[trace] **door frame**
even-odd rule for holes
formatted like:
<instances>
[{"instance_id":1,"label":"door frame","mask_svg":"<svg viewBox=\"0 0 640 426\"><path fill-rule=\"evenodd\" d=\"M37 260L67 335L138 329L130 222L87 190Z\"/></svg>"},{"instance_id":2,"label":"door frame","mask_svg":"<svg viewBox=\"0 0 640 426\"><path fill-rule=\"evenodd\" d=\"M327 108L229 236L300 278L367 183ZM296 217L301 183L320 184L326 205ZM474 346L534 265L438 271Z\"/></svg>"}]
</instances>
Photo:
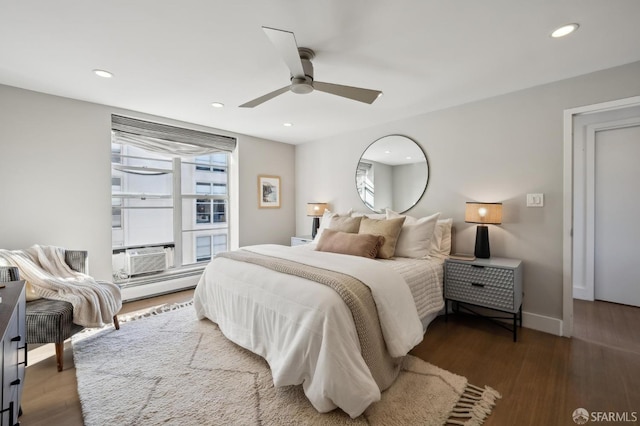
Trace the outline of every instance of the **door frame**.
<instances>
[{"instance_id":1,"label":"door frame","mask_svg":"<svg viewBox=\"0 0 640 426\"><path fill-rule=\"evenodd\" d=\"M640 96L633 97L564 110L564 139L563 154L564 158L563 175L563 310L562 335L568 337L572 336L573 328L573 296L574 280L573 271L574 261L577 256L573 251L574 215L574 166L574 137L573 130L574 120L576 116L620 109L631 107L640 106ZM581 255L578 261L584 261ZM587 247L587 251L594 247ZM581 229L576 231L582 233ZM593 234L590 239L593 241Z\"/></svg>"}]
</instances>

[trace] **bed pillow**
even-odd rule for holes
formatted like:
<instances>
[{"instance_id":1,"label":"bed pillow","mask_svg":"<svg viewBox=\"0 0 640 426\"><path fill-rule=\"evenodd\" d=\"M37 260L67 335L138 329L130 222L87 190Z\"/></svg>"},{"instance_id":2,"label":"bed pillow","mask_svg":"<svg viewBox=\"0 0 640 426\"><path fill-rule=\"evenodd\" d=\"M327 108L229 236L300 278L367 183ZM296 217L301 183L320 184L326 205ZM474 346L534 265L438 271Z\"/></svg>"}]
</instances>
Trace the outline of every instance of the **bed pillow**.
<instances>
[{"instance_id":1,"label":"bed pillow","mask_svg":"<svg viewBox=\"0 0 640 426\"><path fill-rule=\"evenodd\" d=\"M351 208L347 213L343 214L339 214L326 210L321 218L319 227L314 241L318 241L324 229L328 228L333 217L342 216L350 216L352 212Z\"/></svg>"},{"instance_id":2,"label":"bed pillow","mask_svg":"<svg viewBox=\"0 0 640 426\"><path fill-rule=\"evenodd\" d=\"M451 218L444 219L439 219L437 222L432 241L429 255L440 257L447 256L451 253L452 239L451 234L453 219Z\"/></svg>"},{"instance_id":3,"label":"bed pillow","mask_svg":"<svg viewBox=\"0 0 640 426\"><path fill-rule=\"evenodd\" d=\"M361 234L336 231L328 228L324 230L317 244L316 249L318 251L330 252L371 258L375 258L380 248L384 242L384 237L370 234Z\"/></svg>"},{"instance_id":4,"label":"bed pillow","mask_svg":"<svg viewBox=\"0 0 640 426\"><path fill-rule=\"evenodd\" d=\"M424 258L428 256L431 248L431 245L437 223L440 214L439 212L429 216L417 219L411 216L407 216L404 222L396 245L395 256L413 258ZM394 216L403 217L399 214L389 210L387 211L389 218L393 218Z\"/></svg>"},{"instance_id":5,"label":"bed pillow","mask_svg":"<svg viewBox=\"0 0 640 426\"><path fill-rule=\"evenodd\" d=\"M394 256L397 242L405 217L380 220L363 217L360 225L359 234L370 234L382 236L384 237L384 243L378 252L377 257L387 259Z\"/></svg>"},{"instance_id":6,"label":"bed pillow","mask_svg":"<svg viewBox=\"0 0 640 426\"><path fill-rule=\"evenodd\" d=\"M386 219L386 214L382 213L368 213L356 212L352 212L350 217L367 217L371 219Z\"/></svg>"},{"instance_id":7,"label":"bed pillow","mask_svg":"<svg viewBox=\"0 0 640 426\"><path fill-rule=\"evenodd\" d=\"M362 217L338 216L333 216L327 229L349 233L358 233Z\"/></svg>"},{"instance_id":8,"label":"bed pillow","mask_svg":"<svg viewBox=\"0 0 640 426\"><path fill-rule=\"evenodd\" d=\"M336 216L337 214L326 209L323 214L324 215L320 218L320 222L314 241L318 241L324 230L328 227L331 220L333 216Z\"/></svg>"}]
</instances>

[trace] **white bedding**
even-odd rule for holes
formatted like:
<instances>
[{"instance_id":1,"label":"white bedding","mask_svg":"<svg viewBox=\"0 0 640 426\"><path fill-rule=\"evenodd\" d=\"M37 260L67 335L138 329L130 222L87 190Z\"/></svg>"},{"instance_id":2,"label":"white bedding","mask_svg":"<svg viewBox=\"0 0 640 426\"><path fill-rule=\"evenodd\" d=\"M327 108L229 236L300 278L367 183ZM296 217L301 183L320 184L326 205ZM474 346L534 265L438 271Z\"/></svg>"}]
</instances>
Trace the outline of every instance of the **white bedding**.
<instances>
[{"instance_id":1,"label":"white bedding","mask_svg":"<svg viewBox=\"0 0 640 426\"><path fill-rule=\"evenodd\" d=\"M355 419L372 403L380 399L380 391L360 354L360 345L350 311L335 291L328 287L299 277L275 272L260 266L224 258L215 258L206 268L194 294L194 305L199 318L208 318L219 325L222 332L232 341L265 358L270 365L275 386L302 384L307 397L318 411L326 412L339 407ZM398 272L379 261L351 256L273 245L244 247L259 253L297 261L313 266L336 270L359 279L370 287L378 310L382 329L389 352L395 357L403 356L422 339L423 329L414 300L413 291Z\"/></svg>"}]
</instances>

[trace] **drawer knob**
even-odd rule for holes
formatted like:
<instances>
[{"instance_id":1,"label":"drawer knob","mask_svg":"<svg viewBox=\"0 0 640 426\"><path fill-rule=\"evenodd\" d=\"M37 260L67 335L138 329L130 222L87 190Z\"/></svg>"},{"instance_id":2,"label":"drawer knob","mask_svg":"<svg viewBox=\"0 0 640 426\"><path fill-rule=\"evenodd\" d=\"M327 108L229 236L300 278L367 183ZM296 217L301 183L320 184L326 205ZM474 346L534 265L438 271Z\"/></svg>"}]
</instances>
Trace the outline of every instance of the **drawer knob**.
<instances>
[{"instance_id":1,"label":"drawer knob","mask_svg":"<svg viewBox=\"0 0 640 426\"><path fill-rule=\"evenodd\" d=\"M480 287L484 288L485 286L485 284L472 282L471 285L475 287Z\"/></svg>"}]
</instances>

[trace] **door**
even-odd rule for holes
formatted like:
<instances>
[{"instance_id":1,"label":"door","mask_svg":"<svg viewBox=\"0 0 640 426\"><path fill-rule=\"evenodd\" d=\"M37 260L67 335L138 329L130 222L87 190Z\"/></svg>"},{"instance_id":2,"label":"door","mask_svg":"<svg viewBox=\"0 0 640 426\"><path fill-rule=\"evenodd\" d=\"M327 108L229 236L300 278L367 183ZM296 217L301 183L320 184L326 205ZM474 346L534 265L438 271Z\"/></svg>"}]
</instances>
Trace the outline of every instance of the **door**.
<instances>
[{"instance_id":1,"label":"door","mask_svg":"<svg viewBox=\"0 0 640 426\"><path fill-rule=\"evenodd\" d=\"M626 127L614 128L595 132L594 184L594 268L593 272L595 299L630 305L640 306L640 275L636 266L640 260L640 189L640 125Z\"/></svg>"}]
</instances>

